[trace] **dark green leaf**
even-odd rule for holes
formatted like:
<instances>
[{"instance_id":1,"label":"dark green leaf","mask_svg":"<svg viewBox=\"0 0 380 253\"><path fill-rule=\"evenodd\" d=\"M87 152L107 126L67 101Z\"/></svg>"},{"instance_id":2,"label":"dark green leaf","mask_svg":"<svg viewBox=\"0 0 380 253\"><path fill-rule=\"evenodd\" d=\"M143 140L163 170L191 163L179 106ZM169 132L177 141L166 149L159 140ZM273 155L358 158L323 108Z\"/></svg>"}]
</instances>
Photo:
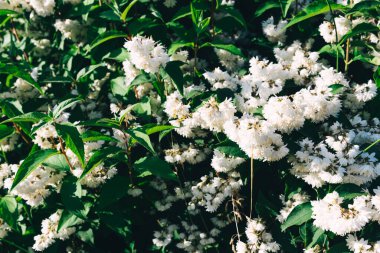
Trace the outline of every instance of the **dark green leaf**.
<instances>
[{"instance_id":1,"label":"dark green leaf","mask_svg":"<svg viewBox=\"0 0 380 253\"><path fill-rule=\"evenodd\" d=\"M360 196L365 195L365 194L362 189L362 188L354 184L341 184L343 185L339 185L335 190L337 193L338 191L339 196L345 199L346 200L350 200L355 198L356 197Z\"/></svg>"},{"instance_id":2,"label":"dark green leaf","mask_svg":"<svg viewBox=\"0 0 380 253\"><path fill-rule=\"evenodd\" d=\"M0 124L0 141L5 138L13 134L14 132L14 128L6 125Z\"/></svg>"},{"instance_id":3,"label":"dark green leaf","mask_svg":"<svg viewBox=\"0 0 380 253\"><path fill-rule=\"evenodd\" d=\"M106 182L102 188L98 201L100 209L106 207L122 198L127 194L129 187L129 181L128 177L120 176L117 175L111 179Z\"/></svg>"},{"instance_id":4,"label":"dark green leaf","mask_svg":"<svg viewBox=\"0 0 380 253\"><path fill-rule=\"evenodd\" d=\"M0 218L1 218L11 227L15 230L18 230L17 225L17 220L19 215L18 212L18 207L17 209L18 204L14 196L8 195L6 195L0 199Z\"/></svg>"},{"instance_id":5,"label":"dark green leaf","mask_svg":"<svg viewBox=\"0 0 380 253\"><path fill-rule=\"evenodd\" d=\"M59 232L63 229L74 226L83 222L83 220L71 212L67 211L68 210L63 210L63 211L60 218L57 229L57 232Z\"/></svg>"},{"instance_id":6,"label":"dark green leaf","mask_svg":"<svg viewBox=\"0 0 380 253\"><path fill-rule=\"evenodd\" d=\"M280 4L279 1L276 1L270 0L268 1L264 1L263 4L258 7L255 12L254 16L257 17L261 16L262 15L267 11L274 8L280 8Z\"/></svg>"},{"instance_id":7,"label":"dark green leaf","mask_svg":"<svg viewBox=\"0 0 380 253\"><path fill-rule=\"evenodd\" d=\"M56 170L63 171L70 171L70 167L64 155L62 154L57 154L46 159L42 164L42 165Z\"/></svg>"},{"instance_id":8,"label":"dark green leaf","mask_svg":"<svg viewBox=\"0 0 380 253\"><path fill-rule=\"evenodd\" d=\"M30 154L29 155L22 163L19 168L15 176L15 178L12 185L11 190L13 189L25 178L47 159L52 156L58 154L58 150L46 149L44 150L39 150Z\"/></svg>"},{"instance_id":9,"label":"dark green leaf","mask_svg":"<svg viewBox=\"0 0 380 253\"><path fill-rule=\"evenodd\" d=\"M66 125L60 124L55 124L55 127L59 136L65 141L66 147L68 147L78 158L82 165L83 167L85 163L85 158L84 145L83 141L80 136L80 134L75 126Z\"/></svg>"},{"instance_id":10,"label":"dark green leaf","mask_svg":"<svg viewBox=\"0 0 380 253\"><path fill-rule=\"evenodd\" d=\"M92 50L96 47L112 39L119 38L125 38L129 36L123 32L114 30L116 31L108 31L98 36L90 45L88 52Z\"/></svg>"},{"instance_id":11,"label":"dark green leaf","mask_svg":"<svg viewBox=\"0 0 380 253\"><path fill-rule=\"evenodd\" d=\"M177 41L176 41L171 44L169 49L168 52L170 55L174 54L177 50L184 47L188 47L193 48L194 46L194 42Z\"/></svg>"},{"instance_id":12,"label":"dark green leaf","mask_svg":"<svg viewBox=\"0 0 380 253\"><path fill-rule=\"evenodd\" d=\"M92 155L85 167L82 174L79 179L80 180L81 180L96 167L106 160L110 155L116 155L120 150L120 148L111 146L97 151Z\"/></svg>"},{"instance_id":13,"label":"dark green leaf","mask_svg":"<svg viewBox=\"0 0 380 253\"><path fill-rule=\"evenodd\" d=\"M312 207L310 202L306 202L295 207L291 212L285 221L281 226L282 231L286 230L289 227L296 225L300 225L306 222L311 219L312 213Z\"/></svg>"},{"instance_id":14,"label":"dark green leaf","mask_svg":"<svg viewBox=\"0 0 380 253\"><path fill-rule=\"evenodd\" d=\"M88 130L89 131L84 132L81 136L81 137L84 142L88 142L105 141L111 141L115 142L119 141L111 136L100 133L100 132Z\"/></svg>"},{"instance_id":15,"label":"dark green leaf","mask_svg":"<svg viewBox=\"0 0 380 253\"><path fill-rule=\"evenodd\" d=\"M126 132L136 141L148 150L154 154L155 154L152 144L148 135L144 132L138 129L127 129Z\"/></svg>"},{"instance_id":16,"label":"dark green leaf","mask_svg":"<svg viewBox=\"0 0 380 253\"><path fill-rule=\"evenodd\" d=\"M299 13L287 24L286 28L288 28L298 23L316 16L330 12L330 8L328 3L324 0L318 0L313 2L307 6ZM346 7L342 5L330 2L331 10L335 11L338 10L342 10L346 9Z\"/></svg>"},{"instance_id":17,"label":"dark green leaf","mask_svg":"<svg viewBox=\"0 0 380 253\"><path fill-rule=\"evenodd\" d=\"M324 46L319 50L320 55L324 53L329 55L333 57L336 57L338 53L339 58L343 58L342 59L345 57L345 53L343 48L339 45L333 44L329 44Z\"/></svg>"},{"instance_id":18,"label":"dark green leaf","mask_svg":"<svg viewBox=\"0 0 380 253\"><path fill-rule=\"evenodd\" d=\"M167 65L165 66L165 70L172 80L174 85L181 95L183 96L185 82L182 71L180 68L181 65L183 65L183 63L179 61L174 61L167 63Z\"/></svg>"},{"instance_id":19,"label":"dark green leaf","mask_svg":"<svg viewBox=\"0 0 380 253\"><path fill-rule=\"evenodd\" d=\"M60 193L62 201L66 209L74 214L80 218L85 219L89 210L83 203L81 198L82 196L82 188L80 182L73 176L68 176L63 181Z\"/></svg>"},{"instance_id":20,"label":"dark green leaf","mask_svg":"<svg viewBox=\"0 0 380 253\"><path fill-rule=\"evenodd\" d=\"M64 110L71 107L82 100L81 98L72 98L65 100L61 102L54 108L53 112L53 116L54 118L58 118Z\"/></svg>"},{"instance_id":21,"label":"dark green leaf","mask_svg":"<svg viewBox=\"0 0 380 253\"><path fill-rule=\"evenodd\" d=\"M138 0L134 0L130 2L125 9L121 15L121 17L120 17L122 21L126 21L126 20L128 13L133 6L138 2Z\"/></svg>"},{"instance_id":22,"label":"dark green leaf","mask_svg":"<svg viewBox=\"0 0 380 253\"><path fill-rule=\"evenodd\" d=\"M361 12L371 10L379 9L380 7L380 1L375 1L365 0L367 1L362 1L357 3L346 13L347 15L352 14L356 12Z\"/></svg>"},{"instance_id":23,"label":"dark green leaf","mask_svg":"<svg viewBox=\"0 0 380 253\"><path fill-rule=\"evenodd\" d=\"M239 48L234 45L230 44L226 44L214 43L207 42L200 46L200 48L205 47L212 47L225 50L235 55L239 55L238 56L244 57L244 56Z\"/></svg>"},{"instance_id":24,"label":"dark green leaf","mask_svg":"<svg viewBox=\"0 0 380 253\"><path fill-rule=\"evenodd\" d=\"M29 73L18 67L13 65L9 64L0 63L0 73L2 73L9 74L22 79L35 88L42 94L43 94L43 91L38 83L33 79Z\"/></svg>"},{"instance_id":25,"label":"dark green leaf","mask_svg":"<svg viewBox=\"0 0 380 253\"><path fill-rule=\"evenodd\" d=\"M361 23L357 25L345 34L342 38L339 43L340 44L344 43L346 40L355 36L365 33L376 33L380 31L380 29L375 25L368 23Z\"/></svg>"},{"instance_id":26,"label":"dark green leaf","mask_svg":"<svg viewBox=\"0 0 380 253\"><path fill-rule=\"evenodd\" d=\"M177 180L177 176L174 173L169 163L159 158L154 156L155 157L144 157L138 160L134 163L134 167L139 175L139 177L143 177L153 175L158 176L164 179L175 180Z\"/></svg>"},{"instance_id":27,"label":"dark green leaf","mask_svg":"<svg viewBox=\"0 0 380 253\"><path fill-rule=\"evenodd\" d=\"M30 112L17 116L13 117L2 122L1 123L1 124L11 122L17 123L22 122L31 122L35 123L41 121L41 120L46 121L50 120L51 118L47 115L43 113L37 112Z\"/></svg>"},{"instance_id":28,"label":"dark green leaf","mask_svg":"<svg viewBox=\"0 0 380 253\"><path fill-rule=\"evenodd\" d=\"M90 74L98 68L100 67L104 67L105 65L105 63L98 63L100 64L92 65L91 65L80 70L77 75L76 80L78 80L85 77Z\"/></svg>"}]
</instances>

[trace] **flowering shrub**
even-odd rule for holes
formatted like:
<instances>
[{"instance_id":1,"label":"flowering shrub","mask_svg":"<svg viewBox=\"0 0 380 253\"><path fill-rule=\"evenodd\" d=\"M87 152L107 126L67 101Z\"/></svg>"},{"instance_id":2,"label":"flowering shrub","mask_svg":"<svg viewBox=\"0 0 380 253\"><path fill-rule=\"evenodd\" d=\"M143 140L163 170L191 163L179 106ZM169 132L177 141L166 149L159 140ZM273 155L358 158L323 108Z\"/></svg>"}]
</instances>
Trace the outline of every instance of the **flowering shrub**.
<instances>
[{"instance_id":1,"label":"flowering shrub","mask_svg":"<svg viewBox=\"0 0 380 253\"><path fill-rule=\"evenodd\" d=\"M379 1L279 0L188 0L0 0L0 151L0 252L231 252L380 253L380 247L380 124L380 97L376 94L380 83Z\"/></svg>"}]
</instances>

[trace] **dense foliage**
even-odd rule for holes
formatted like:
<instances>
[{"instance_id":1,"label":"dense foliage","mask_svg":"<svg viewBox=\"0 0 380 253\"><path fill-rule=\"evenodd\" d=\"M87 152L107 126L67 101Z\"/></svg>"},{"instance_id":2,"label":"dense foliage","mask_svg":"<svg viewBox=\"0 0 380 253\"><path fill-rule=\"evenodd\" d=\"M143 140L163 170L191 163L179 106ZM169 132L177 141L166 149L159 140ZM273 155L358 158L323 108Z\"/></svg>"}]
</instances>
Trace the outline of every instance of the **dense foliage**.
<instances>
[{"instance_id":1,"label":"dense foliage","mask_svg":"<svg viewBox=\"0 0 380 253\"><path fill-rule=\"evenodd\" d=\"M231 252L380 253L380 119L380 97L376 94L380 84L379 1L341 0L268 0L0 0L0 252Z\"/></svg>"}]
</instances>

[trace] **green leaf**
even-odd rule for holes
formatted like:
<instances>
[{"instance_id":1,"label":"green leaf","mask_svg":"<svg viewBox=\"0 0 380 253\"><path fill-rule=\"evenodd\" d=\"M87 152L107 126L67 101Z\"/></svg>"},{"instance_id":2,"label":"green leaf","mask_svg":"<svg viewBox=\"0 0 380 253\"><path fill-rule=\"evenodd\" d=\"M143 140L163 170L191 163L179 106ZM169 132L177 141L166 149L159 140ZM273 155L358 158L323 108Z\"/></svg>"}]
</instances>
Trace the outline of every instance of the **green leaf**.
<instances>
[{"instance_id":1,"label":"green leaf","mask_svg":"<svg viewBox=\"0 0 380 253\"><path fill-rule=\"evenodd\" d=\"M0 74L2 73L9 74L22 79L35 88L42 94L44 93L39 84L33 79L29 73L23 70L17 66L9 64L1 63L0 64Z\"/></svg>"},{"instance_id":2,"label":"green leaf","mask_svg":"<svg viewBox=\"0 0 380 253\"><path fill-rule=\"evenodd\" d=\"M244 28L246 28L246 24L245 20L243 16L237 9L230 6L221 6L223 7L222 10L227 14L226 16L232 17L234 19Z\"/></svg>"},{"instance_id":3,"label":"green leaf","mask_svg":"<svg viewBox=\"0 0 380 253\"><path fill-rule=\"evenodd\" d=\"M15 178L11 187L11 191L12 190L25 178L47 159L52 156L58 154L58 150L46 149L44 150L39 150L30 154L29 155L22 163L19 168L15 176Z\"/></svg>"},{"instance_id":4,"label":"green leaf","mask_svg":"<svg viewBox=\"0 0 380 253\"><path fill-rule=\"evenodd\" d=\"M184 95L183 93L184 91L185 80L184 80L182 71L180 68L181 65L183 65L183 63L179 61L174 61L167 63L167 65L165 67L165 72L169 75L173 82L175 87L179 92L183 97Z\"/></svg>"},{"instance_id":5,"label":"green leaf","mask_svg":"<svg viewBox=\"0 0 380 253\"><path fill-rule=\"evenodd\" d=\"M169 49L168 52L170 55L174 54L177 50L184 47L188 47L193 48L194 46L194 42L177 41L176 41L171 44Z\"/></svg>"},{"instance_id":6,"label":"green leaf","mask_svg":"<svg viewBox=\"0 0 380 253\"><path fill-rule=\"evenodd\" d=\"M286 17L288 12L291 5L295 0L279 0L281 5L282 5L283 18L284 17Z\"/></svg>"},{"instance_id":7,"label":"green leaf","mask_svg":"<svg viewBox=\"0 0 380 253\"><path fill-rule=\"evenodd\" d=\"M155 79L151 78L153 77L151 76L146 73L142 73L138 75L137 75L133 81L132 81L128 87L130 89L131 87L139 85L139 84L152 83Z\"/></svg>"},{"instance_id":8,"label":"green leaf","mask_svg":"<svg viewBox=\"0 0 380 253\"><path fill-rule=\"evenodd\" d=\"M127 129L126 132L136 141L144 147L149 151L155 154L152 144L148 135L144 132L138 129Z\"/></svg>"},{"instance_id":9,"label":"green leaf","mask_svg":"<svg viewBox=\"0 0 380 253\"><path fill-rule=\"evenodd\" d=\"M234 157L248 158L244 151L243 151L236 145L233 145L229 146L219 146L215 149L226 155Z\"/></svg>"},{"instance_id":10,"label":"green leaf","mask_svg":"<svg viewBox=\"0 0 380 253\"><path fill-rule=\"evenodd\" d=\"M77 103L83 100L84 99L78 98L72 98L65 100L59 103L54 109L52 113L53 113L53 118L58 118L64 110L71 107Z\"/></svg>"},{"instance_id":11,"label":"green leaf","mask_svg":"<svg viewBox=\"0 0 380 253\"><path fill-rule=\"evenodd\" d=\"M245 57L244 56L239 48L234 45L230 44L226 44L216 43L207 42L200 46L200 48L205 47L212 47L225 50L235 55L237 55L243 57Z\"/></svg>"},{"instance_id":12,"label":"green leaf","mask_svg":"<svg viewBox=\"0 0 380 253\"><path fill-rule=\"evenodd\" d=\"M330 248L328 252L329 253L351 253L353 252L349 250L346 244L346 242L344 242L336 244L331 247Z\"/></svg>"},{"instance_id":13,"label":"green leaf","mask_svg":"<svg viewBox=\"0 0 380 253\"><path fill-rule=\"evenodd\" d=\"M60 124L55 124L55 127L59 136L61 136L64 141L65 141L66 147L68 147L78 158L83 167L85 163L85 158L84 145L83 141L80 136L80 134L75 126L66 125Z\"/></svg>"},{"instance_id":14,"label":"green leaf","mask_svg":"<svg viewBox=\"0 0 380 253\"><path fill-rule=\"evenodd\" d=\"M118 140L111 136L107 135L101 133L96 131L89 130L85 132L81 135L82 140L85 142L89 142L104 141L110 141L117 142Z\"/></svg>"},{"instance_id":15,"label":"green leaf","mask_svg":"<svg viewBox=\"0 0 380 253\"><path fill-rule=\"evenodd\" d=\"M139 175L139 177L143 177L153 175L158 176L164 179L173 180L177 180L177 176L174 173L169 163L155 156L151 157L144 157L138 160L134 163L134 167Z\"/></svg>"},{"instance_id":16,"label":"green leaf","mask_svg":"<svg viewBox=\"0 0 380 253\"><path fill-rule=\"evenodd\" d=\"M94 234L92 229L90 227L88 230L84 231L80 231L76 232L76 234L80 240L81 240L86 243L91 245L92 247L94 244Z\"/></svg>"},{"instance_id":17,"label":"green leaf","mask_svg":"<svg viewBox=\"0 0 380 253\"><path fill-rule=\"evenodd\" d=\"M145 133L149 135L159 132L175 129L173 128L177 128L176 127L169 125L163 125L149 124L142 127L143 130L144 128Z\"/></svg>"},{"instance_id":18,"label":"green leaf","mask_svg":"<svg viewBox=\"0 0 380 253\"><path fill-rule=\"evenodd\" d=\"M116 232L119 235L128 240L131 235L131 233L130 228L129 230L130 225L128 221L123 214L118 211L113 211L109 212L101 212L99 213L100 221L112 230Z\"/></svg>"},{"instance_id":19,"label":"green leaf","mask_svg":"<svg viewBox=\"0 0 380 253\"><path fill-rule=\"evenodd\" d=\"M83 222L83 220L71 212L66 210L63 210L57 228L57 232L59 232L63 229L74 226Z\"/></svg>"},{"instance_id":20,"label":"green leaf","mask_svg":"<svg viewBox=\"0 0 380 253\"><path fill-rule=\"evenodd\" d=\"M162 82L160 82L156 80L155 79L152 83L153 86L156 90L160 97L163 103L166 100L165 89L164 83Z\"/></svg>"},{"instance_id":21,"label":"green leaf","mask_svg":"<svg viewBox=\"0 0 380 253\"><path fill-rule=\"evenodd\" d=\"M46 159L42 164L44 166L60 171L70 171L70 167L64 155L62 154L56 154L58 155L54 155Z\"/></svg>"},{"instance_id":22,"label":"green leaf","mask_svg":"<svg viewBox=\"0 0 380 253\"><path fill-rule=\"evenodd\" d=\"M98 37L94 39L94 40L90 45L90 46L87 51L89 52L95 48L96 47L110 40L118 38L126 38L129 36L123 32L114 30L112 31L108 31L99 35Z\"/></svg>"},{"instance_id":23,"label":"green leaf","mask_svg":"<svg viewBox=\"0 0 380 253\"><path fill-rule=\"evenodd\" d=\"M333 94L337 94L342 92L344 90L345 86L341 84L333 84L328 87L331 89L331 93Z\"/></svg>"},{"instance_id":24,"label":"green leaf","mask_svg":"<svg viewBox=\"0 0 380 253\"><path fill-rule=\"evenodd\" d=\"M80 182L73 176L69 176L64 179L64 180L61 187L60 193L62 201L62 202L67 210L71 212L80 218L85 219L89 210L83 203L81 198L82 196L82 188Z\"/></svg>"},{"instance_id":25,"label":"green leaf","mask_svg":"<svg viewBox=\"0 0 380 253\"><path fill-rule=\"evenodd\" d=\"M356 12L362 12L370 10L375 10L379 8L380 8L380 3L379 1L375 1L365 0L367 1L362 1L356 4L347 12L346 11L346 15L348 15L352 14Z\"/></svg>"},{"instance_id":26,"label":"green leaf","mask_svg":"<svg viewBox=\"0 0 380 253\"><path fill-rule=\"evenodd\" d=\"M99 127L114 128L118 129L120 126L119 122L115 120L111 119L104 118L102 119L97 119L81 122L80 125L89 126Z\"/></svg>"},{"instance_id":27,"label":"green leaf","mask_svg":"<svg viewBox=\"0 0 380 253\"><path fill-rule=\"evenodd\" d=\"M105 67L105 63L98 63L100 64L92 65L88 66L80 70L77 75L76 80L78 80L85 77L90 74L98 68L101 67Z\"/></svg>"},{"instance_id":28,"label":"green leaf","mask_svg":"<svg viewBox=\"0 0 380 253\"><path fill-rule=\"evenodd\" d=\"M0 99L0 105L2 109L2 113L8 117L8 118L12 118L23 114L22 112L21 105L16 101L8 102L10 101L1 101ZM27 135L30 135L30 131L31 127L30 123L26 123L20 122L18 123L17 123L21 128Z\"/></svg>"},{"instance_id":29,"label":"green leaf","mask_svg":"<svg viewBox=\"0 0 380 253\"><path fill-rule=\"evenodd\" d=\"M11 127L6 125L0 124L0 141L5 138L13 134L14 132L14 127Z\"/></svg>"},{"instance_id":30,"label":"green leaf","mask_svg":"<svg viewBox=\"0 0 380 253\"><path fill-rule=\"evenodd\" d=\"M102 59L111 59L116 61L121 62L125 61L128 57L129 53L128 52L125 48L119 48L110 52L105 55L104 55Z\"/></svg>"},{"instance_id":31,"label":"green leaf","mask_svg":"<svg viewBox=\"0 0 380 253\"><path fill-rule=\"evenodd\" d=\"M17 231L18 230L17 225L17 220L19 216L18 213L18 204L14 196L8 195L6 195L0 199L0 218L1 218L11 227L15 230Z\"/></svg>"},{"instance_id":32,"label":"green leaf","mask_svg":"<svg viewBox=\"0 0 380 253\"><path fill-rule=\"evenodd\" d=\"M128 92L128 88L125 84L125 78L121 76L111 80L110 83L112 93L115 95L125 96Z\"/></svg>"},{"instance_id":33,"label":"green leaf","mask_svg":"<svg viewBox=\"0 0 380 253\"><path fill-rule=\"evenodd\" d=\"M125 22L128 14L130 10L138 1L139 0L134 0L130 2L122 13L120 19L121 17L121 20Z\"/></svg>"},{"instance_id":34,"label":"green leaf","mask_svg":"<svg viewBox=\"0 0 380 253\"><path fill-rule=\"evenodd\" d=\"M86 165L79 179L80 180L81 180L96 167L98 166L108 158L108 156L112 155L116 155L121 149L120 148L111 146L94 152L93 154Z\"/></svg>"},{"instance_id":35,"label":"green leaf","mask_svg":"<svg viewBox=\"0 0 380 253\"><path fill-rule=\"evenodd\" d=\"M267 11L274 8L280 8L280 4L279 1L264 1L264 3L257 8L254 14L255 17L258 17L262 15Z\"/></svg>"},{"instance_id":36,"label":"green leaf","mask_svg":"<svg viewBox=\"0 0 380 253\"><path fill-rule=\"evenodd\" d=\"M190 7L188 5L186 6L185 6L178 10L174 15L171 21L172 22L173 22L188 16L192 16L191 15Z\"/></svg>"},{"instance_id":37,"label":"green leaf","mask_svg":"<svg viewBox=\"0 0 380 253\"><path fill-rule=\"evenodd\" d=\"M343 48L339 45L334 44L330 44L323 46L319 51L320 55L324 53L329 55L333 57L336 57L338 52L338 56L341 58L343 58L345 57L345 53Z\"/></svg>"},{"instance_id":38,"label":"green leaf","mask_svg":"<svg viewBox=\"0 0 380 253\"><path fill-rule=\"evenodd\" d=\"M339 185L335 190L337 193L338 191L339 196L345 199L346 200L350 200L355 198L356 197L360 196L365 195L365 194L362 189L362 188L354 184L341 184L343 185Z\"/></svg>"},{"instance_id":39,"label":"green leaf","mask_svg":"<svg viewBox=\"0 0 380 253\"><path fill-rule=\"evenodd\" d=\"M283 231L292 226L296 225L300 225L306 222L311 219L312 213L312 207L310 202L306 202L295 207L291 212L285 221L281 226L282 231Z\"/></svg>"},{"instance_id":40,"label":"green leaf","mask_svg":"<svg viewBox=\"0 0 380 253\"><path fill-rule=\"evenodd\" d=\"M312 240L308 245L306 249L310 249L311 248L316 244L317 244L320 239L320 238L324 236L324 230L323 230L319 228L317 228L313 226L313 235Z\"/></svg>"},{"instance_id":41,"label":"green leaf","mask_svg":"<svg viewBox=\"0 0 380 253\"><path fill-rule=\"evenodd\" d=\"M116 175L116 176L106 182L102 188L98 201L98 204L100 208L102 208L106 207L122 198L127 195L127 194L129 187L129 181L128 177ZM114 190L117 189L116 191Z\"/></svg>"},{"instance_id":42,"label":"green leaf","mask_svg":"<svg viewBox=\"0 0 380 253\"><path fill-rule=\"evenodd\" d=\"M355 36L365 33L370 33L368 32L375 33L376 33L380 31L380 29L376 26L372 24L368 23L361 23L359 24L345 34L342 38L339 43L340 44L344 43L346 40Z\"/></svg>"},{"instance_id":43,"label":"green leaf","mask_svg":"<svg viewBox=\"0 0 380 253\"><path fill-rule=\"evenodd\" d=\"M298 23L316 16L330 12L330 8L326 1L324 0L318 0L313 2L307 6L300 12L287 24L286 28L288 28ZM345 10L346 8L345 6L330 2L331 10L335 11L338 10Z\"/></svg>"},{"instance_id":44,"label":"green leaf","mask_svg":"<svg viewBox=\"0 0 380 253\"><path fill-rule=\"evenodd\" d=\"M43 113L37 112L30 112L17 116L13 117L2 122L1 123L1 124L11 122L17 123L22 122L31 122L35 123L41 121L41 120L46 121L50 120L51 118L47 115Z\"/></svg>"},{"instance_id":45,"label":"green leaf","mask_svg":"<svg viewBox=\"0 0 380 253\"><path fill-rule=\"evenodd\" d=\"M21 14L17 12L12 10L6 9L0 9L0 16L9 15L16 15Z\"/></svg>"}]
</instances>

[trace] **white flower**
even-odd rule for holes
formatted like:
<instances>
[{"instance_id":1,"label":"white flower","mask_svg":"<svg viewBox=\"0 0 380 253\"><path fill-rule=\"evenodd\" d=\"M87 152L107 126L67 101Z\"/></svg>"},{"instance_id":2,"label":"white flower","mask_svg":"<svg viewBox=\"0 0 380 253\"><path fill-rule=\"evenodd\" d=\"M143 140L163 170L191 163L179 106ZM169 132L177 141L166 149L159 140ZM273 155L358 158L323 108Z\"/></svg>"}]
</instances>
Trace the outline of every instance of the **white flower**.
<instances>
[{"instance_id":1,"label":"white flower","mask_svg":"<svg viewBox=\"0 0 380 253\"><path fill-rule=\"evenodd\" d=\"M278 130L282 132L288 133L296 129L299 129L304 123L304 118L302 109L298 107L286 96L280 97L271 97L268 102L263 109L263 114L266 119L268 123Z\"/></svg>"},{"instance_id":2,"label":"white flower","mask_svg":"<svg viewBox=\"0 0 380 253\"><path fill-rule=\"evenodd\" d=\"M194 125L199 126L204 129L208 129L212 131L219 132L223 131L223 126L226 121L232 120L236 111L235 107L230 99L227 99L219 104L216 100L215 97L211 97L209 100L200 107L198 109L193 115Z\"/></svg>"},{"instance_id":3,"label":"white flower","mask_svg":"<svg viewBox=\"0 0 380 253\"><path fill-rule=\"evenodd\" d=\"M377 241L373 243L369 243L368 240L362 239L364 238L358 239L355 235L349 234L346 239L346 243L349 249L355 253L379 253L380 251L380 241Z\"/></svg>"},{"instance_id":4,"label":"white flower","mask_svg":"<svg viewBox=\"0 0 380 253\"><path fill-rule=\"evenodd\" d=\"M359 196L354 199L352 204L349 204L347 208L342 207L343 198L340 197L338 193L334 191L334 192L327 194L323 199L315 201L311 201L312 209L312 217L314 220L313 224L318 227L326 231L330 231L338 235L343 235L361 230L370 220L373 214L368 196Z\"/></svg>"},{"instance_id":5,"label":"white flower","mask_svg":"<svg viewBox=\"0 0 380 253\"><path fill-rule=\"evenodd\" d=\"M261 219L252 219L248 218L247 225L245 232L246 237L247 236L248 240L246 244L244 243L238 242L237 247L240 251L237 252L240 253L257 252L262 253L276 252L280 251L280 245L274 241L272 235L266 231L266 227L264 223Z\"/></svg>"},{"instance_id":6,"label":"white flower","mask_svg":"<svg viewBox=\"0 0 380 253\"><path fill-rule=\"evenodd\" d=\"M1 239L7 236L8 232L12 230L11 229L8 225L9 224L6 224L4 220L0 218L0 239Z\"/></svg>"},{"instance_id":7,"label":"white flower","mask_svg":"<svg viewBox=\"0 0 380 253\"><path fill-rule=\"evenodd\" d=\"M214 155L211 162L211 166L215 169L216 172L223 172L225 173L235 169L237 166L244 162L244 159L239 157L233 157L227 156L219 151L218 150L214 150Z\"/></svg>"},{"instance_id":8,"label":"white flower","mask_svg":"<svg viewBox=\"0 0 380 253\"><path fill-rule=\"evenodd\" d=\"M319 26L319 30L320 34L327 43L332 43L336 42L336 38L338 38L338 42L351 28L351 21L348 19L344 17L340 16L341 17L335 17L334 19L336 26L336 30L333 22L325 21Z\"/></svg>"},{"instance_id":9,"label":"white flower","mask_svg":"<svg viewBox=\"0 0 380 253\"><path fill-rule=\"evenodd\" d=\"M270 18L262 22L263 31L268 40L272 42L284 42L286 38L286 33L285 35L286 30L285 28L288 23L286 20L281 20L276 26L274 23L274 19L275 18L271 17Z\"/></svg>"},{"instance_id":10,"label":"white flower","mask_svg":"<svg viewBox=\"0 0 380 253\"><path fill-rule=\"evenodd\" d=\"M377 92L377 88L375 83L371 80L367 83L360 85L359 84L354 87L354 93L358 101L365 102L366 102L372 99L376 96Z\"/></svg>"},{"instance_id":11,"label":"white flower","mask_svg":"<svg viewBox=\"0 0 380 253\"><path fill-rule=\"evenodd\" d=\"M273 127L265 121L248 115L243 115L243 118L226 121L224 125L225 133L229 139L237 143L242 150L251 158L260 159L270 161L276 161L281 159L287 154L289 150L283 143L281 135L275 133Z\"/></svg>"},{"instance_id":12,"label":"white flower","mask_svg":"<svg viewBox=\"0 0 380 253\"><path fill-rule=\"evenodd\" d=\"M215 48L214 50L217 55L222 66L223 66L229 71L235 71L240 69L244 64L244 60L241 56L235 55L225 50Z\"/></svg>"},{"instance_id":13,"label":"white flower","mask_svg":"<svg viewBox=\"0 0 380 253\"><path fill-rule=\"evenodd\" d=\"M213 72L206 72L202 75L212 84L212 90L222 89L226 88L231 90L234 91L236 90L239 83L238 79L231 76L226 72L222 71L220 68L216 68Z\"/></svg>"},{"instance_id":14,"label":"white flower","mask_svg":"<svg viewBox=\"0 0 380 253\"><path fill-rule=\"evenodd\" d=\"M25 200L27 204L33 207L41 205L46 197L48 197L53 189L59 189L63 178L65 174L64 172L57 171L49 168L41 166L37 168L18 184L11 192ZM4 188L10 189L13 183L15 175L17 171L19 166L11 165L12 175L10 177L8 171L8 178L4 180Z\"/></svg>"},{"instance_id":15,"label":"white flower","mask_svg":"<svg viewBox=\"0 0 380 253\"><path fill-rule=\"evenodd\" d=\"M143 70L148 73L158 73L160 66L165 67L167 63L170 59L165 49L162 45L155 42L152 38L148 38L138 35L134 37L133 36L132 40L125 42L124 47L129 51L130 57L130 62L138 69Z\"/></svg>"},{"instance_id":16,"label":"white flower","mask_svg":"<svg viewBox=\"0 0 380 253\"><path fill-rule=\"evenodd\" d=\"M57 210L56 212L52 214L49 218L43 220L41 226L41 234L34 237L35 242L33 246L33 249L37 251L42 251L49 247L50 245L54 243L56 239L65 240L67 240L76 230L76 228L72 227L65 228L61 229L58 233L58 225L62 214L62 210Z\"/></svg>"},{"instance_id":17,"label":"white flower","mask_svg":"<svg viewBox=\"0 0 380 253\"><path fill-rule=\"evenodd\" d=\"M84 25L82 25L79 21L75 20L67 19L63 19L65 20L56 20L54 26L57 30L61 32L64 38L70 39L75 42L81 42L85 40L87 34L87 30Z\"/></svg>"},{"instance_id":18,"label":"white flower","mask_svg":"<svg viewBox=\"0 0 380 253\"><path fill-rule=\"evenodd\" d=\"M31 6L38 15L44 17L52 15L54 12L55 4L55 0L30 0L29 2Z\"/></svg>"}]
</instances>

